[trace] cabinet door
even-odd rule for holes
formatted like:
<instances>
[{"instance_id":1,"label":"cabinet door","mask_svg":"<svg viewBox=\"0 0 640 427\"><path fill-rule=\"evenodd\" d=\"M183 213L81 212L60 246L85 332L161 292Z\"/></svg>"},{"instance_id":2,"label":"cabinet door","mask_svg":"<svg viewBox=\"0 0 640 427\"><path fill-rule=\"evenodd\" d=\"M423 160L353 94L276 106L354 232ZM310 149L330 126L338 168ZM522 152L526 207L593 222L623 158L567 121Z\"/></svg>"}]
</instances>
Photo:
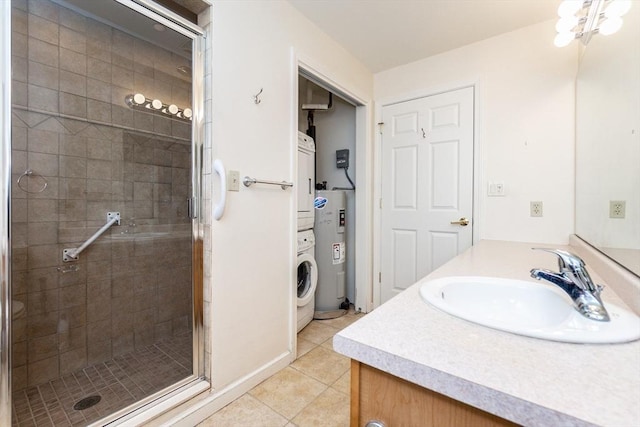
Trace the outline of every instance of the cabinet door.
<instances>
[{"instance_id":1,"label":"cabinet door","mask_svg":"<svg viewBox=\"0 0 640 427\"><path fill-rule=\"evenodd\" d=\"M373 420L381 422L387 427L517 427L517 424L445 396L356 361L352 361L351 368L351 427L363 427Z\"/></svg>"}]
</instances>

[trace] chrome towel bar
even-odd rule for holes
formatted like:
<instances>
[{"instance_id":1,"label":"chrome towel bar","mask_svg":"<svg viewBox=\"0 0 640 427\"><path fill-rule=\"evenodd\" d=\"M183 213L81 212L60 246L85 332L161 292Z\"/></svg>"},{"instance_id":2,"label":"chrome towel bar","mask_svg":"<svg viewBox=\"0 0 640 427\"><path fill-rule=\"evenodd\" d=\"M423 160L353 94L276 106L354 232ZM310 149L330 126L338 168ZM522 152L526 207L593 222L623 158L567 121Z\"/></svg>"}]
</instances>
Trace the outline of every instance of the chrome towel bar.
<instances>
[{"instance_id":1,"label":"chrome towel bar","mask_svg":"<svg viewBox=\"0 0 640 427\"><path fill-rule=\"evenodd\" d=\"M259 184L276 185L280 186L284 191L289 187L293 187L293 183L284 181L279 182L266 180L261 180L247 176L245 176L242 181L245 187L249 187L253 184Z\"/></svg>"}]
</instances>

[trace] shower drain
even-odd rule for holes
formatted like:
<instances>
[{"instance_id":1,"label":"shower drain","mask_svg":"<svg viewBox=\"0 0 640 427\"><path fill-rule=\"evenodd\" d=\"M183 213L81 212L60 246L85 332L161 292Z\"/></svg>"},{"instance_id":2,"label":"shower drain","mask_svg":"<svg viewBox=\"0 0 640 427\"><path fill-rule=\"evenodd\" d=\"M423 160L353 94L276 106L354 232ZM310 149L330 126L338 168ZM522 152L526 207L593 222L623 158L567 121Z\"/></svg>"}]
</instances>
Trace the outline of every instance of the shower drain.
<instances>
[{"instance_id":1,"label":"shower drain","mask_svg":"<svg viewBox=\"0 0 640 427\"><path fill-rule=\"evenodd\" d=\"M94 396L89 396L82 399L74 404L73 409L76 410L84 410L89 408L95 405L100 402L102 396L98 395L92 395Z\"/></svg>"}]
</instances>

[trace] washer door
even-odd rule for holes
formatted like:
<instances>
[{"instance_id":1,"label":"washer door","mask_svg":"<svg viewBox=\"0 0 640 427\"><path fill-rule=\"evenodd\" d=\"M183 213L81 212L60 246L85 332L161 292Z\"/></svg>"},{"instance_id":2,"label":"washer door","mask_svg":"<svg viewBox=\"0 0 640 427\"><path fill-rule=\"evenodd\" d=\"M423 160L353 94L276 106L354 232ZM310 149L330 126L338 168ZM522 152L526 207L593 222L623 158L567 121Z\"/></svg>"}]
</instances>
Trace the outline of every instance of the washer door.
<instances>
[{"instance_id":1,"label":"washer door","mask_svg":"<svg viewBox=\"0 0 640 427\"><path fill-rule=\"evenodd\" d=\"M307 253L303 253L298 256L297 261L297 306L300 307L307 305L314 298L317 285L318 274L316 261L312 255Z\"/></svg>"}]
</instances>

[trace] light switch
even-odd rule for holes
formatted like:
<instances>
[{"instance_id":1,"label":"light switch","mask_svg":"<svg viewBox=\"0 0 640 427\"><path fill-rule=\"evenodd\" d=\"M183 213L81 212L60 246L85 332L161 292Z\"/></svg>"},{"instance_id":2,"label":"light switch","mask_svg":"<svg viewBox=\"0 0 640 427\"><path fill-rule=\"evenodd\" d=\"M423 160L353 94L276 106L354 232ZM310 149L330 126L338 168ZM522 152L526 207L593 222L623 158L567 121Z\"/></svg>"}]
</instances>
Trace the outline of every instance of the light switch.
<instances>
[{"instance_id":1,"label":"light switch","mask_svg":"<svg viewBox=\"0 0 640 427\"><path fill-rule=\"evenodd\" d=\"M239 171L235 171L232 170L228 171L227 180L227 190L230 191L235 191L235 192L239 191Z\"/></svg>"},{"instance_id":2,"label":"light switch","mask_svg":"<svg viewBox=\"0 0 640 427\"><path fill-rule=\"evenodd\" d=\"M506 192L504 183L502 182L489 182L488 187L488 196L501 197L505 196Z\"/></svg>"}]
</instances>

